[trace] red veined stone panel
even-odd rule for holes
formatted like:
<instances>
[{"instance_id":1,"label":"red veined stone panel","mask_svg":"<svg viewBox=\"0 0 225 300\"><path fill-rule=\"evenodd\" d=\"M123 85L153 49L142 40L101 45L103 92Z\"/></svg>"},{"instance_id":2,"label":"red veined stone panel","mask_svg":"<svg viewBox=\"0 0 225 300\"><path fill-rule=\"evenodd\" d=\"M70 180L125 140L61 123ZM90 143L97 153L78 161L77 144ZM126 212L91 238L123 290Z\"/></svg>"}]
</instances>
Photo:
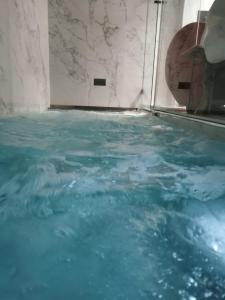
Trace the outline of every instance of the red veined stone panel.
<instances>
[{"instance_id":1,"label":"red veined stone panel","mask_svg":"<svg viewBox=\"0 0 225 300\"><path fill-rule=\"evenodd\" d=\"M186 106L190 109L196 109L201 103L205 99L204 82L205 55L203 48L199 45L205 29L205 23L191 23L182 28L174 37L169 47L166 60L166 80L169 88L179 105Z\"/></svg>"}]
</instances>

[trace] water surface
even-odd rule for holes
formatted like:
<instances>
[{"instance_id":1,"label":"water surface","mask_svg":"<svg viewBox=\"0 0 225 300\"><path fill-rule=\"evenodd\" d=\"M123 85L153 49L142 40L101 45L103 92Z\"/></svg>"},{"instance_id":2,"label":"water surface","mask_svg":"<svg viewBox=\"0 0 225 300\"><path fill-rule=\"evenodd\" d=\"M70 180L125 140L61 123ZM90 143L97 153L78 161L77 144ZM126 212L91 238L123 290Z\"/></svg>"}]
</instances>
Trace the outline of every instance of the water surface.
<instances>
[{"instance_id":1,"label":"water surface","mask_svg":"<svg viewBox=\"0 0 225 300\"><path fill-rule=\"evenodd\" d=\"M87 300L144 300L164 299L168 300L225 299L225 144L215 140L211 140L195 131L174 127L159 118L155 118L146 114L92 113L78 111L76 112L51 112L40 115L32 115L4 118L0 120L0 299L5 300Z\"/></svg>"}]
</instances>

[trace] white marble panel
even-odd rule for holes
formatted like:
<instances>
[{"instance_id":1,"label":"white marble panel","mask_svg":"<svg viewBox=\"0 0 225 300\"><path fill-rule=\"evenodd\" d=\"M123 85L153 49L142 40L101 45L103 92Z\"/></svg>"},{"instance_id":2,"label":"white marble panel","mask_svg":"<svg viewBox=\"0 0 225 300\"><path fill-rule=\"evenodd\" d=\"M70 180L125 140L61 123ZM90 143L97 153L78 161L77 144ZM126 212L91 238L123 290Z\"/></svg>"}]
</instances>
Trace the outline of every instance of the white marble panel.
<instances>
[{"instance_id":1,"label":"white marble panel","mask_svg":"<svg viewBox=\"0 0 225 300\"><path fill-rule=\"evenodd\" d=\"M0 114L3 113L8 113L10 109L11 104L10 106L9 100L10 96L9 71L9 57L8 52L9 54L8 32L7 20L8 16L7 17L8 8L7 1L0 1Z\"/></svg>"},{"instance_id":2,"label":"white marble panel","mask_svg":"<svg viewBox=\"0 0 225 300\"><path fill-rule=\"evenodd\" d=\"M73 0L49 0L50 47L50 70L51 92L51 104L60 105L71 105L117 107L140 107L143 101L140 95L143 85L143 75L145 48L146 28L147 6L148 1L151 2L151 10L153 5L154 0L91 0L87 1ZM93 86L94 78L106 78L108 84L104 87ZM152 53L151 47L154 47L154 39L151 44L148 40L147 50ZM152 67L151 58L147 57L147 62L150 69ZM151 14L151 18L156 18L156 11L154 6L154 13ZM151 79L148 84L151 85Z\"/></svg>"},{"instance_id":3,"label":"white marble panel","mask_svg":"<svg viewBox=\"0 0 225 300\"><path fill-rule=\"evenodd\" d=\"M49 60L48 15L48 4L47 0L0 0L0 12L1 16L0 25L1 46L0 53L0 88L1 92L0 97L0 112L17 112L40 111L46 110L49 105L50 99L49 74Z\"/></svg>"}]
</instances>

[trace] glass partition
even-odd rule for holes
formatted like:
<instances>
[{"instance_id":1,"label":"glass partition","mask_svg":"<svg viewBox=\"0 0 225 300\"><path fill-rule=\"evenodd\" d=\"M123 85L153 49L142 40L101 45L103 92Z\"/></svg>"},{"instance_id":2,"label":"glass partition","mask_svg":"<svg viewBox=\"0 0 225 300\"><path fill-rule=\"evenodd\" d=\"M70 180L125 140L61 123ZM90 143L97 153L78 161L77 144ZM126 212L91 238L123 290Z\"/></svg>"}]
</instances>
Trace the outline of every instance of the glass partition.
<instances>
[{"instance_id":1,"label":"glass partition","mask_svg":"<svg viewBox=\"0 0 225 300\"><path fill-rule=\"evenodd\" d=\"M205 114L218 114L223 115L225 112L225 0L168 0L162 2L161 26L160 35L158 61L155 96L153 107L157 109L200 115Z\"/></svg>"}]
</instances>

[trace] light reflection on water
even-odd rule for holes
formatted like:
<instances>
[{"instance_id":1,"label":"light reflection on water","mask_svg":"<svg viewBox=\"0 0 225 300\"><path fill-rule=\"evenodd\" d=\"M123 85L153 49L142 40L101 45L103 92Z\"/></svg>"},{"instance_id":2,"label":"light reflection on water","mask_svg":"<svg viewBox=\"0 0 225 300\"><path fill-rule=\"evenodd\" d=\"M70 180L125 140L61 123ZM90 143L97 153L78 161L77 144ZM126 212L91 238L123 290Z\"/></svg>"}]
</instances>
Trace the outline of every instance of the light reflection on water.
<instances>
[{"instance_id":1,"label":"light reflection on water","mask_svg":"<svg viewBox=\"0 0 225 300\"><path fill-rule=\"evenodd\" d=\"M0 251L0 299L8 300L23 299L55 299L99 299L130 299L179 299L183 300L208 299L225 299L225 207L224 203L225 187L225 160L224 156L225 144L210 140L193 131L189 132L172 126L157 118L153 118L145 114L130 114L74 112L52 112L47 114L4 118L0 119L0 224L1 228Z\"/></svg>"}]
</instances>

